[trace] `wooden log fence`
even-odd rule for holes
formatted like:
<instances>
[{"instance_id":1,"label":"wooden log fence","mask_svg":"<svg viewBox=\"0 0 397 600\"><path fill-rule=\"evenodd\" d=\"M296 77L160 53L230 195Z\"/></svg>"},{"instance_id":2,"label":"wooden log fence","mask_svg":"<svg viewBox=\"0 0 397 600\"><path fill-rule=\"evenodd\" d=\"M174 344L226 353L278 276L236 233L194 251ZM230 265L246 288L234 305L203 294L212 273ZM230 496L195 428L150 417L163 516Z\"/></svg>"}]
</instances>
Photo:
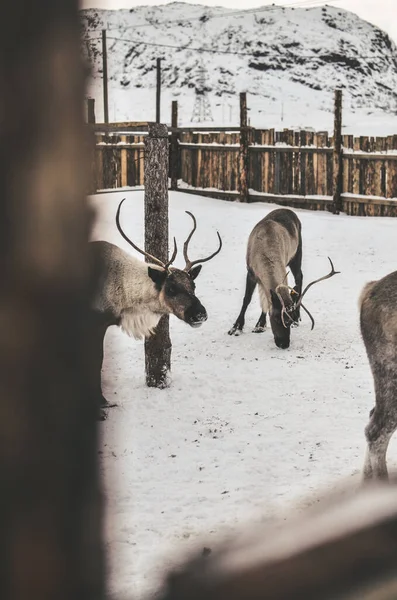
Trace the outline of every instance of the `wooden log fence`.
<instances>
[{"instance_id":1,"label":"wooden log fence","mask_svg":"<svg viewBox=\"0 0 397 600\"><path fill-rule=\"evenodd\" d=\"M173 104L172 125L169 129L170 151L169 175L172 189L230 200L271 202L286 206L344 213L359 216L397 216L397 135L380 137L342 135L341 94L337 89L335 96L335 131L333 136L327 132L263 129L255 129L247 125L247 110L245 94L241 95L241 127L177 127L177 104ZM95 189L100 190L112 188L143 186L144 140L147 134L147 123L124 123L119 125L93 125L96 137Z\"/></svg>"}]
</instances>

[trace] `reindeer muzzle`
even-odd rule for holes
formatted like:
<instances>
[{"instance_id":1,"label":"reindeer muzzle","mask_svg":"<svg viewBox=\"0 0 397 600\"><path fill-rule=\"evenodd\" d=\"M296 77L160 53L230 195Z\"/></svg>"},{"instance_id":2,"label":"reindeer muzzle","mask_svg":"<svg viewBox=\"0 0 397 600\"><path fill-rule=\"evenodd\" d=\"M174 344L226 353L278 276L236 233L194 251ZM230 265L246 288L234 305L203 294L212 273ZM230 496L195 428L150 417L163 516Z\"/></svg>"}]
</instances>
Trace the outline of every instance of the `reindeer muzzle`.
<instances>
[{"instance_id":1,"label":"reindeer muzzle","mask_svg":"<svg viewBox=\"0 0 397 600\"><path fill-rule=\"evenodd\" d=\"M206 310L199 301L192 306L185 310L185 322L194 328L200 327L208 318Z\"/></svg>"}]
</instances>

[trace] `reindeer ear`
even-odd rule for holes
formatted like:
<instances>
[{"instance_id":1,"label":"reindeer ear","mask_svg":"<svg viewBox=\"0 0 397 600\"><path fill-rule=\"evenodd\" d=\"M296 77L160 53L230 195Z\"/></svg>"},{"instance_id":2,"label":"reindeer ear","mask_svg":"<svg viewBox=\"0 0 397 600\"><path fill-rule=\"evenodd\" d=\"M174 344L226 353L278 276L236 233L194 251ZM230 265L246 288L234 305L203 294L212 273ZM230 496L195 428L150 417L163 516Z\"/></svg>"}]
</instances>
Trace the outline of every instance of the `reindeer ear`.
<instances>
[{"instance_id":1,"label":"reindeer ear","mask_svg":"<svg viewBox=\"0 0 397 600\"><path fill-rule=\"evenodd\" d=\"M199 274L202 268L202 265L198 265L196 266L191 268L188 272L188 273L192 280L195 280Z\"/></svg>"},{"instance_id":2,"label":"reindeer ear","mask_svg":"<svg viewBox=\"0 0 397 600\"><path fill-rule=\"evenodd\" d=\"M148 275L150 278L155 284L158 290L161 290L167 276L167 271L154 268L149 266L148 269Z\"/></svg>"},{"instance_id":3,"label":"reindeer ear","mask_svg":"<svg viewBox=\"0 0 397 600\"><path fill-rule=\"evenodd\" d=\"M274 308L280 308L281 310L281 303L279 298L275 292L271 289L270 291L272 304Z\"/></svg>"}]
</instances>

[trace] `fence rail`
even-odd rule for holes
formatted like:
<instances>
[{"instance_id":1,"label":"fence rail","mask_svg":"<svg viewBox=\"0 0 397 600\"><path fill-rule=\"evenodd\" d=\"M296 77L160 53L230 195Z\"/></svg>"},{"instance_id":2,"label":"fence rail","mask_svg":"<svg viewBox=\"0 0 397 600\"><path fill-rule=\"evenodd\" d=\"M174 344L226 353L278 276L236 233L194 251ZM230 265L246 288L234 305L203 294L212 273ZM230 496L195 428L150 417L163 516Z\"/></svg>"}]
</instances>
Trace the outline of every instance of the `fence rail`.
<instances>
[{"instance_id":1,"label":"fence rail","mask_svg":"<svg viewBox=\"0 0 397 600\"><path fill-rule=\"evenodd\" d=\"M282 205L315 210L328 210L362 216L397 216L397 135L377 137L342 135L336 138L327 132L263 129L247 128L242 120L243 127L169 127L170 143L170 173L174 189L232 200L275 202ZM144 140L147 134L147 123L123 123L118 125L94 125L96 148L94 166L94 191L129 186L140 186L144 184ZM339 151L338 138L342 143Z\"/></svg>"}]
</instances>

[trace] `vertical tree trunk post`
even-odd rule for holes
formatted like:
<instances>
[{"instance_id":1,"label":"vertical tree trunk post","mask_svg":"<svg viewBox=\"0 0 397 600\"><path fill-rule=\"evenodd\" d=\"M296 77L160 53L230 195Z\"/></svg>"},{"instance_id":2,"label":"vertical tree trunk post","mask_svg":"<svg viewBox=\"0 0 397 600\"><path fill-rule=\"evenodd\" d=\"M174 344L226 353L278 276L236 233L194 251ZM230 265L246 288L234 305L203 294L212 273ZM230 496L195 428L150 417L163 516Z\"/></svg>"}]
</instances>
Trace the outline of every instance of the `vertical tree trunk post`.
<instances>
[{"instance_id":1,"label":"vertical tree trunk post","mask_svg":"<svg viewBox=\"0 0 397 600\"><path fill-rule=\"evenodd\" d=\"M239 193L239 202L248 202L249 190L248 176L249 156L249 137L247 121L247 104L246 93L240 93L240 138L239 161L238 179Z\"/></svg>"},{"instance_id":2,"label":"vertical tree trunk post","mask_svg":"<svg viewBox=\"0 0 397 600\"><path fill-rule=\"evenodd\" d=\"M170 158L170 166L171 186L171 190L177 190L178 184L179 160L179 134L175 130L178 126L178 101L172 101L172 115L171 124L172 128L170 150L171 153Z\"/></svg>"},{"instance_id":3,"label":"vertical tree trunk post","mask_svg":"<svg viewBox=\"0 0 397 600\"><path fill-rule=\"evenodd\" d=\"M343 207L342 193L343 177L343 170L342 137L342 90L338 89L335 92L334 117L334 139L333 162L333 200L332 209L334 214L339 214Z\"/></svg>"},{"instance_id":4,"label":"vertical tree trunk post","mask_svg":"<svg viewBox=\"0 0 397 600\"><path fill-rule=\"evenodd\" d=\"M165 262L168 260L168 131L166 125L150 123L145 145L145 250ZM145 341L145 356L146 382L149 387L164 388L168 386L168 376L171 366L171 342L169 334L169 317L166 315L161 318L154 335Z\"/></svg>"},{"instance_id":5,"label":"vertical tree trunk post","mask_svg":"<svg viewBox=\"0 0 397 600\"><path fill-rule=\"evenodd\" d=\"M87 109L88 119L87 119L89 124L94 124L96 123L95 110L95 99L93 98L87 98Z\"/></svg>"},{"instance_id":6,"label":"vertical tree trunk post","mask_svg":"<svg viewBox=\"0 0 397 600\"><path fill-rule=\"evenodd\" d=\"M156 123L158 124L160 123L161 115L161 59L157 57L156 64Z\"/></svg>"},{"instance_id":7,"label":"vertical tree trunk post","mask_svg":"<svg viewBox=\"0 0 397 600\"><path fill-rule=\"evenodd\" d=\"M100 600L104 598L104 571L98 462L97 405L89 369L90 341L87 328L91 292L88 235L92 217L85 198L89 170L84 112L84 79L80 53L78 0L19 0L15 3L3 4L2 15L5 24L0 39L0 76L2 115L0 126L0 385L0 551L1 558L0 599L5 600L64 600L69 599Z\"/></svg>"}]
</instances>

